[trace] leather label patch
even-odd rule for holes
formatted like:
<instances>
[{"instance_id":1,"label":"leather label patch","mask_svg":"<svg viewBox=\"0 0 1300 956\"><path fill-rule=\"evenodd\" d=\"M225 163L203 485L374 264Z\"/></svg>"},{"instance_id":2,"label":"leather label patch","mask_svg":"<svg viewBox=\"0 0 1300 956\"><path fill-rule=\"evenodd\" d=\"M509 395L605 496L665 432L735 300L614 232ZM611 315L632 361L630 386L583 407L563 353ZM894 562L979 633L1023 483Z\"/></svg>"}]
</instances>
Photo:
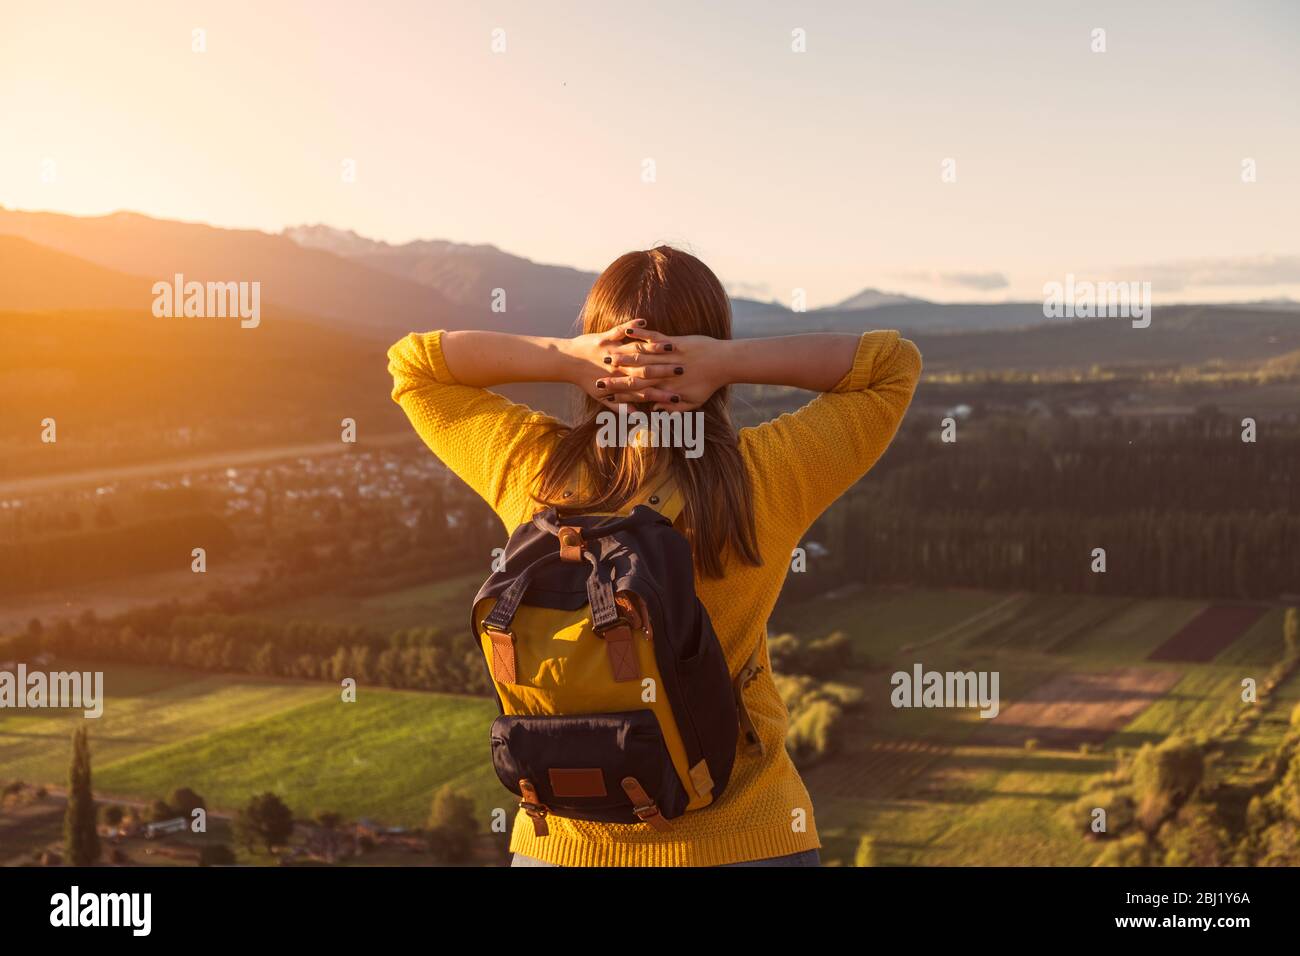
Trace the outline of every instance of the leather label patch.
<instances>
[{"instance_id":1,"label":"leather label patch","mask_svg":"<svg viewBox=\"0 0 1300 956\"><path fill-rule=\"evenodd\" d=\"M607 795L603 772L598 768L550 768L548 774L552 792L557 797L603 797Z\"/></svg>"}]
</instances>

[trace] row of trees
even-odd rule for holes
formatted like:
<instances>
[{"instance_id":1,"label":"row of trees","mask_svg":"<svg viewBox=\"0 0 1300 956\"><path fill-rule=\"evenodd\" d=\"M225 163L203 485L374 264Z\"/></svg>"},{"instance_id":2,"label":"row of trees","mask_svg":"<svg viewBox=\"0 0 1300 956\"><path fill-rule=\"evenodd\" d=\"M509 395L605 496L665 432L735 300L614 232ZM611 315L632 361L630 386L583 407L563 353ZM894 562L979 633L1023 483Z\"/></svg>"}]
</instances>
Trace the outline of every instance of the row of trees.
<instances>
[{"instance_id":1,"label":"row of trees","mask_svg":"<svg viewBox=\"0 0 1300 956\"><path fill-rule=\"evenodd\" d=\"M831 554L808 561L819 582L858 581L869 583L1215 598L1270 598L1296 590L1300 575L1300 485L1300 434L1293 425L1274 423L1252 443L1241 441L1239 424L1218 415L1159 422L1122 419L1072 420L994 419L973 424L957 423L956 442L941 442L939 423L909 419L893 446L867 478L834 504L806 537L827 545ZM1105 573L1095 570L1095 549L1105 551Z\"/></svg>"},{"instance_id":2,"label":"row of trees","mask_svg":"<svg viewBox=\"0 0 1300 956\"><path fill-rule=\"evenodd\" d=\"M942 502L925 509L892 508L868 492L846 499L830 511L809 537L820 537L832 553L819 564L810 560L810 571L825 570L835 577L864 581L872 585L949 586L1070 593L1213 598L1269 599L1295 591L1300 576L1300 512L1207 515L1149 510L1121 515L1093 515L1063 511L1009 511L996 514L947 509Z\"/></svg>"},{"instance_id":3,"label":"row of trees","mask_svg":"<svg viewBox=\"0 0 1300 956\"><path fill-rule=\"evenodd\" d=\"M167 605L173 614L159 613L159 607L128 612L108 621L85 615L75 623L62 621L49 628L38 626L0 648L0 655L33 656L42 653L102 661L156 666L167 665L206 670L337 682L350 677L363 684L454 693L488 694L490 689L485 663L467 625L402 629L385 635L362 629L315 622L279 622L242 616L206 615L199 617L176 614L174 605Z\"/></svg>"}]
</instances>

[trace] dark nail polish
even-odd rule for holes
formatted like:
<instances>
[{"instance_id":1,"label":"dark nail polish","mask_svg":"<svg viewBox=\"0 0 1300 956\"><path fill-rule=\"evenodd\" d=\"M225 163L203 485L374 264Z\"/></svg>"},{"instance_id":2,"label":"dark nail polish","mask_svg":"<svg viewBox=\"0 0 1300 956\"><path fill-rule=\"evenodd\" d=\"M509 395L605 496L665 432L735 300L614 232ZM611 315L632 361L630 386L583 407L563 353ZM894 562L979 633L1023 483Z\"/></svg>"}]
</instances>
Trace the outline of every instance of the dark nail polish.
<instances>
[{"instance_id":1,"label":"dark nail polish","mask_svg":"<svg viewBox=\"0 0 1300 956\"><path fill-rule=\"evenodd\" d=\"M605 382L599 381L596 384L597 388L602 389L606 388Z\"/></svg>"},{"instance_id":2,"label":"dark nail polish","mask_svg":"<svg viewBox=\"0 0 1300 956\"><path fill-rule=\"evenodd\" d=\"M645 327L648 323L644 320L638 320L637 325L641 327Z\"/></svg>"},{"instance_id":3,"label":"dark nail polish","mask_svg":"<svg viewBox=\"0 0 1300 956\"><path fill-rule=\"evenodd\" d=\"M680 375L684 373L684 367L675 367L674 372L675 374Z\"/></svg>"},{"instance_id":4,"label":"dark nail polish","mask_svg":"<svg viewBox=\"0 0 1300 956\"><path fill-rule=\"evenodd\" d=\"M674 395L671 399L672 404L673 403L677 403L680 401L680 397L676 395Z\"/></svg>"},{"instance_id":5,"label":"dark nail polish","mask_svg":"<svg viewBox=\"0 0 1300 956\"><path fill-rule=\"evenodd\" d=\"M612 364L612 357L610 356L605 356L603 360L605 364Z\"/></svg>"},{"instance_id":6,"label":"dark nail polish","mask_svg":"<svg viewBox=\"0 0 1300 956\"><path fill-rule=\"evenodd\" d=\"M674 350L672 344L664 344L664 352L670 352Z\"/></svg>"}]
</instances>

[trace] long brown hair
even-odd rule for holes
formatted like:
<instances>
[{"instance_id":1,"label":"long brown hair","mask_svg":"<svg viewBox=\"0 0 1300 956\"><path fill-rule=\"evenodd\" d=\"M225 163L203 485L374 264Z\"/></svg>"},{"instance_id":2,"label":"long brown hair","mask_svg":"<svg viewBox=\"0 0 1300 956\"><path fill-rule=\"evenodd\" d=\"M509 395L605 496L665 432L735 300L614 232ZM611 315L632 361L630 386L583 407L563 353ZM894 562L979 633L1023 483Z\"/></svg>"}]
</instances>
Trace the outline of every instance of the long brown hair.
<instances>
[{"instance_id":1,"label":"long brown hair","mask_svg":"<svg viewBox=\"0 0 1300 956\"><path fill-rule=\"evenodd\" d=\"M725 553L731 552L749 564L761 564L753 513L751 480L740 454L737 434L728 411L729 388L723 386L703 404L704 454L688 459L680 449L630 445L602 447L597 441L597 414L609 407L583 394L575 426L561 427L559 444L537 476L535 501L571 511L618 511L659 474L670 474L684 497L682 527L691 544L695 565L707 577L722 577ZM579 321L583 334L602 332L635 319L645 319L649 328L670 336L697 335L731 339L731 309L729 299L714 273L696 257L665 245L645 251L630 252L618 258L601 274L587 296ZM579 466L591 477L586 488L567 486Z\"/></svg>"}]
</instances>

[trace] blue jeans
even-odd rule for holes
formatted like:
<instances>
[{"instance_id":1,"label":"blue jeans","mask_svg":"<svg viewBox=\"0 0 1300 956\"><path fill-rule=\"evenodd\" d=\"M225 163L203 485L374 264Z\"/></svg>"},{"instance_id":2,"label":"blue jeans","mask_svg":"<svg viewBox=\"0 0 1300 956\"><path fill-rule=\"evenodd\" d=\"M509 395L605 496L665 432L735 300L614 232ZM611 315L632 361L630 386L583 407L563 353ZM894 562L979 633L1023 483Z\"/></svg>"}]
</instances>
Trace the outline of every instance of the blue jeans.
<instances>
[{"instance_id":1,"label":"blue jeans","mask_svg":"<svg viewBox=\"0 0 1300 956\"><path fill-rule=\"evenodd\" d=\"M773 867L796 866L820 866L819 850L814 849L782 856L722 865L722 867ZM557 865L516 853L512 857L511 867L549 867Z\"/></svg>"}]
</instances>

